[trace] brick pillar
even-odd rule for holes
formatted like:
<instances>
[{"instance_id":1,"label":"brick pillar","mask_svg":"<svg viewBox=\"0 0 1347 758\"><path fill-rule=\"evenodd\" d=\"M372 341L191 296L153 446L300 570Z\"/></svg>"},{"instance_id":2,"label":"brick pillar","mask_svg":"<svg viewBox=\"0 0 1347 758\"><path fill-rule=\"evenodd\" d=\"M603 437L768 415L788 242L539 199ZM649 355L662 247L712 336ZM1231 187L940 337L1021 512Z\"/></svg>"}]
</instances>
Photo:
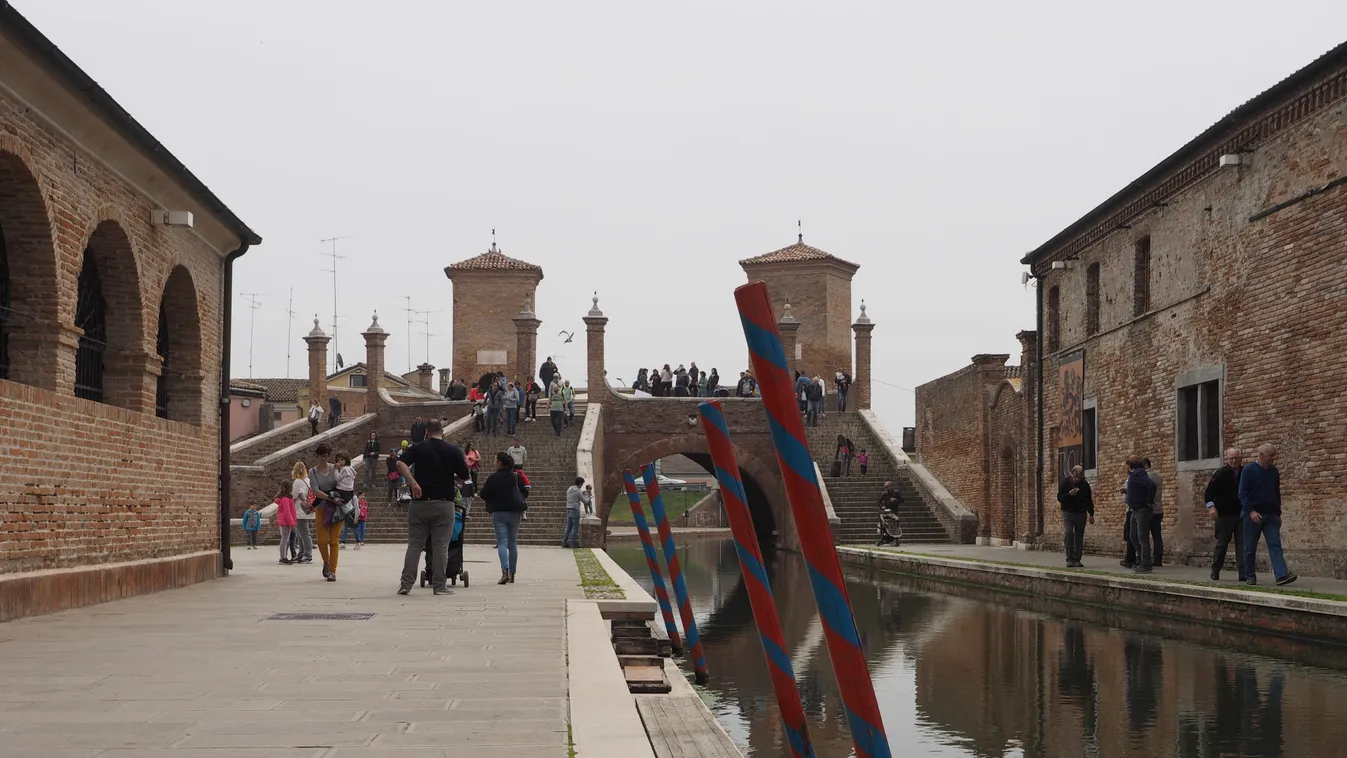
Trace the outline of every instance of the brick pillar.
<instances>
[{"instance_id":1,"label":"brick pillar","mask_svg":"<svg viewBox=\"0 0 1347 758\"><path fill-rule=\"evenodd\" d=\"M385 347L388 334L379 324L376 310L371 324L362 335L365 339L366 349L366 391L365 412L377 412L379 406L379 390L383 384L385 369Z\"/></svg>"},{"instance_id":2,"label":"brick pillar","mask_svg":"<svg viewBox=\"0 0 1347 758\"><path fill-rule=\"evenodd\" d=\"M797 337L801 322L792 314L790 303L787 299L784 305L783 314L777 323L786 356L788 369L798 369L801 361L797 360Z\"/></svg>"},{"instance_id":3,"label":"brick pillar","mask_svg":"<svg viewBox=\"0 0 1347 758\"><path fill-rule=\"evenodd\" d=\"M417 374L417 385L424 390L433 392L433 380L435 367L427 362L416 366Z\"/></svg>"},{"instance_id":4,"label":"brick pillar","mask_svg":"<svg viewBox=\"0 0 1347 758\"><path fill-rule=\"evenodd\" d=\"M1022 475L1016 480L1020 490L1016 501L1023 504L1021 513L1017 514L1017 523L1028 525L1032 535L1043 534L1042 518L1039 511L1035 482L1038 475L1037 415L1037 389L1040 378L1040 368L1037 362L1038 332L1034 331L1022 331L1016 335L1022 346L1021 363L1021 389L1025 402L1025 416L1021 424L1020 449L1024 467Z\"/></svg>"},{"instance_id":5,"label":"brick pillar","mask_svg":"<svg viewBox=\"0 0 1347 758\"><path fill-rule=\"evenodd\" d=\"M158 355L141 351L116 353L109 351L104 360L104 403L153 416L156 408L157 379L162 370L162 361Z\"/></svg>"},{"instance_id":6,"label":"brick pillar","mask_svg":"<svg viewBox=\"0 0 1347 758\"><path fill-rule=\"evenodd\" d=\"M532 376L536 368L536 353L537 331L542 322L538 319L532 310L530 298L526 294L523 309L513 320L516 327L516 335L517 339L513 380L521 382Z\"/></svg>"},{"instance_id":7,"label":"brick pillar","mask_svg":"<svg viewBox=\"0 0 1347 758\"><path fill-rule=\"evenodd\" d=\"M451 368L440 368L438 372L439 376L438 392L443 396L447 393L450 385L451 377Z\"/></svg>"},{"instance_id":8,"label":"brick pillar","mask_svg":"<svg viewBox=\"0 0 1347 758\"><path fill-rule=\"evenodd\" d=\"M853 406L858 410L870 408L872 391L871 380L871 336L874 326L866 313L866 307L863 299L860 306L860 315L852 326L855 336L855 372L851 393L854 397L854 401L849 397L848 405Z\"/></svg>"},{"instance_id":9,"label":"brick pillar","mask_svg":"<svg viewBox=\"0 0 1347 758\"><path fill-rule=\"evenodd\" d=\"M604 346L604 335L607 319L599 308L597 292L595 292L591 309L583 320L587 327L587 387L590 401L602 402L603 391L607 388L605 373Z\"/></svg>"},{"instance_id":10,"label":"brick pillar","mask_svg":"<svg viewBox=\"0 0 1347 758\"><path fill-rule=\"evenodd\" d=\"M315 317L313 330L303 338L308 345L309 361L309 399L318 403L325 414L329 412L327 378L327 348L330 338L320 329L317 316ZM309 408L303 408L302 413L307 414Z\"/></svg>"}]
</instances>

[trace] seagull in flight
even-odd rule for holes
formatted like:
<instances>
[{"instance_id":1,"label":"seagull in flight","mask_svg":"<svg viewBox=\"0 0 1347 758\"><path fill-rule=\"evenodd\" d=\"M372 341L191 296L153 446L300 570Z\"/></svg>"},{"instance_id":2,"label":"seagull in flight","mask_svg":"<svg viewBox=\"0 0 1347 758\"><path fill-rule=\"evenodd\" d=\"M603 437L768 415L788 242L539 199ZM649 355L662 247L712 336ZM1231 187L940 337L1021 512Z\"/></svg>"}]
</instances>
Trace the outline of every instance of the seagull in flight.
<instances>
[{"instance_id":1,"label":"seagull in flight","mask_svg":"<svg viewBox=\"0 0 1347 758\"><path fill-rule=\"evenodd\" d=\"M558 336L565 336L566 338L562 344L567 344L573 342L574 332L569 332L562 330L564 331L559 332Z\"/></svg>"}]
</instances>

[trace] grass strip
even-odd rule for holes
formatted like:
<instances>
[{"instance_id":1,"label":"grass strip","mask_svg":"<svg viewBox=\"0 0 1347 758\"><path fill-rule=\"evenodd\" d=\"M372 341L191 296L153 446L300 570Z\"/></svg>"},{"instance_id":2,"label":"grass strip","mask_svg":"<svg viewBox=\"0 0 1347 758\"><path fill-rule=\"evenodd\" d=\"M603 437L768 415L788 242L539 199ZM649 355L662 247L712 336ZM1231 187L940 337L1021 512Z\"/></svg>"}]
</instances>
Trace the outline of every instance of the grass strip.
<instances>
[{"instance_id":1,"label":"grass strip","mask_svg":"<svg viewBox=\"0 0 1347 758\"><path fill-rule=\"evenodd\" d=\"M625 594L622 590L614 581L594 554L592 549L579 548L572 551L581 579L581 585L584 591L586 599L625 599Z\"/></svg>"},{"instance_id":2,"label":"grass strip","mask_svg":"<svg viewBox=\"0 0 1347 758\"><path fill-rule=\"evenodd\" d=\"M1169 578L1154 574L1127 574L1102 570L1043 566L1034 564L973 558L943 554L935 554L901 550L888 547L865 547L869 550L897 555L960 561L968 563L997 565L1021 568L1041 569L1062 572L1116 578L1120 577L1163 584L1183 585L1213 589L1222 589L1301 597L1347 603L1347 596L1285 587L1241 584L1230 586L1217 583ZM862 547L845 545L843 547Z\"/></svg>"}]
</instances>

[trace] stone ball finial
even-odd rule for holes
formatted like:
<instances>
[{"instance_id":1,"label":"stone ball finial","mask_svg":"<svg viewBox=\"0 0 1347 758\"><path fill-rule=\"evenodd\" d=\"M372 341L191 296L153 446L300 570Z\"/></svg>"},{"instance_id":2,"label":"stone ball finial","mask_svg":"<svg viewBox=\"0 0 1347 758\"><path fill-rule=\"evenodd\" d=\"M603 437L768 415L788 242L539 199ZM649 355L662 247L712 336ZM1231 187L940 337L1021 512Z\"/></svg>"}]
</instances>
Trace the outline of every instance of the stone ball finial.
<instances>
[{"instance_id":1,"label":"stone ball finial","mask_svg":"<svg viewBox=\"0 0 1347 758\"><path fill-rule=\"evenodd\" d=\"M789 300L787 299L784 304L783 313L779 320L779 323L790 324L797 323L798 319L793 315Z\"/></svg>"},{"instance_id":2,"label":"stone ball finial","mask_svg":"<svg viewBox=\"0 0 1347 758\"><path fill-rule=\"evenodd\" d=\"M855 323L862 324L869 324L871 321L866 312L866 305L863 298L860 305L860 315Z\"/></svg>"},{"instance_id":3,"label":"stone ball finial","mask_svg":"<svg viewBox=\"0 0 1347 758\"><path fill-rule=\"evenodd\" d=\"M322 338L327 336L321 329L319 325L319 320L316 313L313 322L313 328L307 337L314 338Z\"/></svg>"},{"instance_id":4,"label":"stone ball finial","mask_svg":"<svg viewBox=\"0 0 1347 758\"><path fill-rule=\"evenodd\" d=\"M587 315L590 317L601 317L604 315L598 306L598 298L597 291L595 291L592 300L592 307Z\"/></svg>"},{"instance_id":5,"label":"stone ball finial","mask_svg":"<svg viewBox=\"0 0 1347 758\"><path fill-rule=\"evenodd\" d=\"M366 333L384 333L384 331L378 322L377 308L373 314L371 326L366 331Z\"/></svg>"}]
</instances>

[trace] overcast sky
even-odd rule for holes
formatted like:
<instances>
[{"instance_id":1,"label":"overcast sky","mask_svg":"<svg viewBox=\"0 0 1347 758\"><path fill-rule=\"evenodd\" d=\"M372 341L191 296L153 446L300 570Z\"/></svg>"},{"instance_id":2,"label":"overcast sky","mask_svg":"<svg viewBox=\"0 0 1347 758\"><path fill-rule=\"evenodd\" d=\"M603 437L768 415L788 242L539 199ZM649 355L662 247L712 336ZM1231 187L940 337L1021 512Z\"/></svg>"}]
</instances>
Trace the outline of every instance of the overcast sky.
<instances>
[{"instance_id":1,"label":"overcast sky","mask_svg":"<svg viewBox=\"0 0 1347 758\"><path fill-rule=\"evenodd\" d=\"M541 265L539 354L556 353L564 373L583 377L583 341L560 347L558 330L579 330L595 289L608 316L608 375L630 380L639 366L693 361L732 376L745 358L731 290L746 279L736 261L791 244L801 218L806 242L861 265L852 296L874 319L875 408L891 428L913 424L913 387L965 365L975 353L1019 353L1015 332L1034 328L1033 290L1021 287L1019 259L1234 108L1334 46L1347 34L1347 2L1288 2L1135 2L1107 8L1074 2L958 3L749 1L726 2L422 2L131 0L15 0L19 9L107 90L266 240L237 264L236 292L264 294L255 314L236 296L234 376L248 377L251 317L254 377L287 375L287 331L293 346L289 375L305 375L302 336L316 312L330 331L333 284L319 239L340 235L338 348L349 363L363 360L362 332L376 308L388 330L389 369L406 371L408 347L404 296L430 313L430 355L420 325L412 327L412 363L449 364L452 294L442 267L486 250L494 226L504 253ZM296 318L286 315L291 286Z\"/></svg>"}]
</instances>

